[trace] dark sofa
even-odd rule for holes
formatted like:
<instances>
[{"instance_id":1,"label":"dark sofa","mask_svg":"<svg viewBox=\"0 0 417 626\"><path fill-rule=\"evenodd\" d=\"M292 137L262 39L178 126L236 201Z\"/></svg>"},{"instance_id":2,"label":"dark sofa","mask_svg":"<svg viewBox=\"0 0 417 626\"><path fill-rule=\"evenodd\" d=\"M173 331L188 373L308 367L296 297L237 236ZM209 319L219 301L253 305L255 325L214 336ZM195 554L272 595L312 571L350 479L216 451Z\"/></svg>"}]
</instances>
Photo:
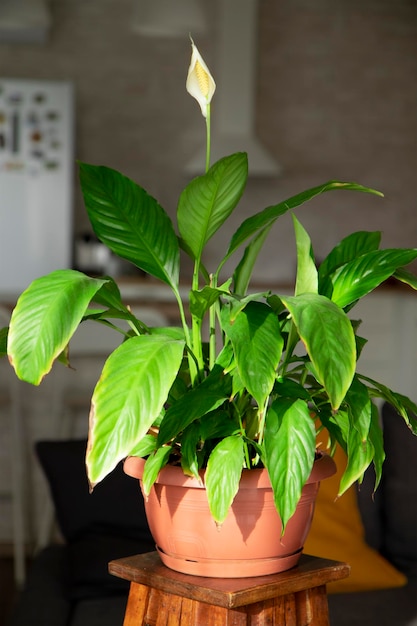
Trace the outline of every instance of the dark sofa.
<instances>
[{"instance_id":1,"label":"dark sofa","mask_svg":"<svg viewBox=\"0 0 417 626\"><path fill-rule=\"evenodd\" d=\"M137 481L127 477L120 466L89 495L84 465L85 441L44 442L38 443L36 448L39 460L47 477L55 506L57 518L65 543L49 546L41 551L33 561L25 586L18 598L8 626L122 626L128 591L128 583L107 573L107 562L113 559L153 550L154 545L147 526ZM362 592L329 594L329 609L332 626L417 626L417 438L412 437L402 422L387 406L383 408L383 418L387 457L383 482L373 502L367 481L359 493L359 502L368 542L408 576L408 585L396 588Z\"/></svg>"}]
</instances>

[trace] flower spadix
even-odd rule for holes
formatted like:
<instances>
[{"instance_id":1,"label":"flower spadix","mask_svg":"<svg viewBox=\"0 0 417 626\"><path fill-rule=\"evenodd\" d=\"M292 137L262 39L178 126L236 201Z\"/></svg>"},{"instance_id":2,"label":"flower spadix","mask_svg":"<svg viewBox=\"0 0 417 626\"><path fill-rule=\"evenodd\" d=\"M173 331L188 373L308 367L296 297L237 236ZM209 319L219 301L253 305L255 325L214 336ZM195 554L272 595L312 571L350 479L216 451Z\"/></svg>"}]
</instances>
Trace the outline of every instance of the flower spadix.
<instances>
[{"instance_id":1,"label":"flower spadix","mask_svg":"<svg viewBox=\"0 0 417 626\"><path fill-rule=\"evenodd\" d=\"M188 92L192 96L197 100L201 108L202 115L206 118L207 116L207 105L210 103L216 88L215 82L207 66L194 43L191 38L192 54L186 82L186 88Z\"/></svg>"}]
</instances>

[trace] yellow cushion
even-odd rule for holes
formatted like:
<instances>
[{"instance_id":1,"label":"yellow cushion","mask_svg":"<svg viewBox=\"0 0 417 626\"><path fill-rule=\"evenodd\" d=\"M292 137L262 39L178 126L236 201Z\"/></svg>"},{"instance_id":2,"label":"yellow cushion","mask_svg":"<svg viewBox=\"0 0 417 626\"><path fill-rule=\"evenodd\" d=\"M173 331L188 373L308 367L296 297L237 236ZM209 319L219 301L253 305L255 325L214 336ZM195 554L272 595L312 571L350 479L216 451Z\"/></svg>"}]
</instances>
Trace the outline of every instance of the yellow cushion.
<instances>
[{"instance_id":1,"label":"yellow cushion","mask_svg":"<svg viewBox=\"0 0 417 626\"><path fill-rule=\"evenodd\" d=\"M333 593L362 591L403 586L407 581L406 577L395 568L375 550L367 545L364 538L365 534L359 511L355 486L351 487L342 497L335 501L341 476L346 465L346 457L342 449L338 447L335 457L338 470L335 475L321 482L311 529L304 546L305 553L348 563L351 567L351 573L348 578L328 584L328 592Z\"/></svg>"}]
</instances>

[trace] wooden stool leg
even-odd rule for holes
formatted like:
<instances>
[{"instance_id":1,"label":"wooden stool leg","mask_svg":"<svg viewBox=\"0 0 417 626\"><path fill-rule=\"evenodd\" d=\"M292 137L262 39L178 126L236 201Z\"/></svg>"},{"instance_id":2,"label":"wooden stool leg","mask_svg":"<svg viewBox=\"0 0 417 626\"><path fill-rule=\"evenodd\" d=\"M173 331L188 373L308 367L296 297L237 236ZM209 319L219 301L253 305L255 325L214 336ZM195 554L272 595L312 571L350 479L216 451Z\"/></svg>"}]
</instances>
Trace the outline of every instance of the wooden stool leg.
<instances>
[{"instance_id":1,"label":"wooden stool leg","mask_svg":"<svg viewBox=\"0 0 417 626\"><path fill-rule=\"evenodd\" d=\"M149 587L132 582L130 588L123 625L124 626L137 626L143 624L148 604L148 600L150 591Z\"/></svg>"},{"instance_id":2,"label":"wooden stool leg","mask_svg":"<svg viewBox=\"0 0 417 626\"><path fill-rule=\"evenodd\" d=\"M326 586L325 585L302 591L295 594L296 602L297 624L308 626L329 626L328 609Z\"/></svg>"}]
</instances>

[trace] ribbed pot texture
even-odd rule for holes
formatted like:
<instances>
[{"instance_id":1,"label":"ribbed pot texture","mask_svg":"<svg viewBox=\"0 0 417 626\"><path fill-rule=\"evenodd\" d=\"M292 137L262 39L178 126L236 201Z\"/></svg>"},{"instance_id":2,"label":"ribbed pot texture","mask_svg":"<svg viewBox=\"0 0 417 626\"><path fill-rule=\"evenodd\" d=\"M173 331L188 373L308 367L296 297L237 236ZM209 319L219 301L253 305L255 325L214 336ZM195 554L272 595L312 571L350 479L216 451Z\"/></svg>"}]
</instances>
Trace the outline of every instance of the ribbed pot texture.
<instances>
[{"instance_id":1,"label":"ribbed pot texture","mask_svg":"<svg viewBox=\"0 0 417 626\"><path fill-rule=\"evenodd\" d=\"M180 467L168 466L162 469L148 497L144 496L147 519L161 559L166 566L180 572L201 576L228 578L259 576L284 571L297 564L312 521L316 496L319 488L320 481L335 473L336 467L333 460L328 455L321 455L315 462L312 473L303 489L301 499L295 513L288 523L283 537L281 537L281 523L274 504L272 490L266 469L243 470L240 487L225 522L218 527L210 514L204 484L204 472L201 473L202 482L184 475ZM141 481L145 460L138 457L129 457L124 464L125 473Z\"/></svg>"}]
</instances>

